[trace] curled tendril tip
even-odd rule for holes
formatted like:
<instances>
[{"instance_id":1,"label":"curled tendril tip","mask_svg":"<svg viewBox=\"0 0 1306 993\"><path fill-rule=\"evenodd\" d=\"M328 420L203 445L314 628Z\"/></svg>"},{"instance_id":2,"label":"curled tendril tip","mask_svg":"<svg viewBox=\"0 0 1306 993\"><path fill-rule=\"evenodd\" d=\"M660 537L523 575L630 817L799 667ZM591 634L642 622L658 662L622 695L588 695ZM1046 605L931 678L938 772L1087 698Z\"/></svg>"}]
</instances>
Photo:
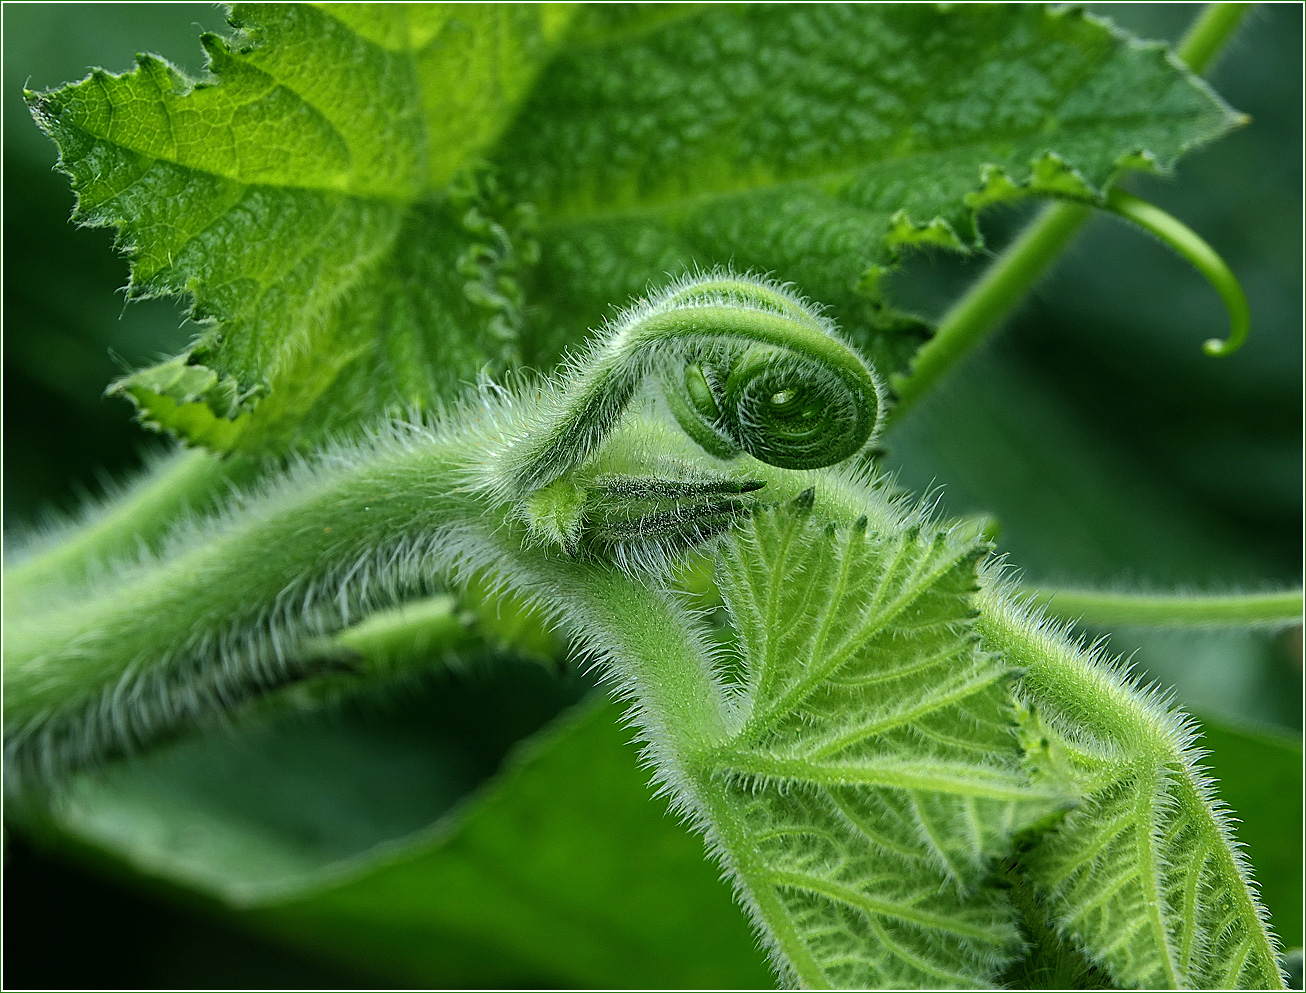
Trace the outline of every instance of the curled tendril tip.
<instances>
[{"instance_id":1,"label":"curled tendril tip","mask_svg":"<svg viewBox=\"0 0 1306 993\"><path fill-rule=\"evenodd\" d=\"M1135 224L1156 237L1192 264L1221 296L1229 315L1230 333L1226 339L1208 339L1202 347L1206 354L1219 357L1232 354L1244 344L1250 329L1250 311L1245 294L1237 278L1216 251L1203 239L1180 221L1152 204L1120 189L1111 189L1102 205L1109 211Z\"/></svg>"}]
</instances>

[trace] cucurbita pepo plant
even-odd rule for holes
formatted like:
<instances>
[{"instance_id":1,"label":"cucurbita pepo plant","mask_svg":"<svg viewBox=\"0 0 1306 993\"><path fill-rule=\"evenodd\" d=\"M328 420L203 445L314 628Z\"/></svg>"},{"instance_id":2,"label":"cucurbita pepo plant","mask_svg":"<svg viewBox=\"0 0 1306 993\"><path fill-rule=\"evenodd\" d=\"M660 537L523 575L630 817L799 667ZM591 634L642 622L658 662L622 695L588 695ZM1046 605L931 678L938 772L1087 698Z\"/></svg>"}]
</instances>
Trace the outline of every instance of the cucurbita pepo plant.
<instances>
[{"instance_id":1,"label":"cucurbita pepo plant","mask_svg":"<svg viewBox=\"0 0 1306 993\"><path fill-rule=\"evenodd\" d=\"M81 223L115 226L132 260L132 295L191 293L203 330L184 354L115 383L147 424L193 448L126 496L40 543L5 569L5 789L15 810L53 810L76 777L237 712L323 685L344 692L433 664L449 617L418 609L401 615L384 651L360 634L391 608L435 600L483 604L445 652L494 637L500 601L561 626L598 664L638 730L654 778L730 880L780 982L804 986L930 988L1046 982L1131 988L1281 988L1279 948L1184 715L1031 606L973 523L942 520L876 469L879 433L979 339L1096 207L1115 212L1169 241L1220 288L1234 326L1222 355L1247 336L1246 300L1218 256L1185 226L1112 185L1127 168L1160 168L1240 121L1177 57L1076 12L1035 7L794 6L736 8L237 6L232 37L204 36L210 72L194 81L157 59L27 98L73 181ZM1029 195L1059 199L933 330L888 305L879 281L912 246L976 247L975 211ZM1237 25L1241 11L1216 6L1202 15L1178 54L1199 69ZM1234 622L1290 623L1300 593L1220 601ZM636 301L575 351L604 307Z\"/></svg>"}]
</instances>

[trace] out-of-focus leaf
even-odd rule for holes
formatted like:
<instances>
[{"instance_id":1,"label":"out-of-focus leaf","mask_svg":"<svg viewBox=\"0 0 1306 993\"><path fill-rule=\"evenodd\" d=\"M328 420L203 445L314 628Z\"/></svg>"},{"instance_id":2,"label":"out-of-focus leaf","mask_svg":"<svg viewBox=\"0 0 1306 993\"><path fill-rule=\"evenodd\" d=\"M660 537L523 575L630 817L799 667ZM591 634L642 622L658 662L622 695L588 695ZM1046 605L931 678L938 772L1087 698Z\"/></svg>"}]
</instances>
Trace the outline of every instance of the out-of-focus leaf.
<instances>
[{"instance_id":1,"label":"out-of-focus leaf","mask_svg":"<svg viewBox=\"0 0 1306 993\"><path fill-rule=\"evenodd\" d=\"M250 713L229 728L196 735L76 779L54 810L62 829L146 874L238 906L316 887L344 863L420 831L443 816L497 769L514 742L536 731L589 688L587 680L553 678L536 664L500 659L491 667L473 666L464 673L439 672L324 709L301 712L285 707Z\"/></svg>"},{"instance_id":2,"label":"out-of-focus leaf","mask_svg":"<svg viewBox=\"0 0 1306 993\"><path fill-rule=\"evenodd\" d=\"M219 733L165 748L79 782L55 813L59 830L109 864L123 866L176 892L195 894L246 925L400 982L420 985L763 986L770 975L728 888L704 858L703 845L652 799L616 707L596 697L514 752L497 776L486 780L514 740L529 732L587 685L575 680L558 683L525 663L505 671L436 679L420 696L398 694L388 703L322 714L286 716L239 725L239 738Z\"/></svg>"},{"instance_id":3,"label":"out-of-focus leaf","mask_svg":"<svg viewBox=\"0 0 1306 993\"><path fill-rule=\"evenodd\" d=\"M1000 524L999 546L1036 582L1073 581L1081 586L1119 582L1123 576L1146 576L1154 583L1200 583L1254 572L1255 560L1220 520L1186 498L1182 490L1156 478L1115 451L1051 389L1007 356L991 350L976 354L887 435L888 466L897 472L901 486L919 492L943 483L942 502L950 514L990 512Z\"/></svg>"},{"instance_id":4,"label":"out-of-focus leaf","mask_svg":"<svg viewBox=\"0 0 1306 993\"><path fill-rule=\"evenodd\" d=\"M518 752L508 767L457 816L373 864L303 898L259 908L253 918L312 947L420 984L692 988L767 987L773 980L728 887L704 859L703 842L670 818L663 801L653 801L613 705L597 699Z\"/></svg>"}]
</instances>

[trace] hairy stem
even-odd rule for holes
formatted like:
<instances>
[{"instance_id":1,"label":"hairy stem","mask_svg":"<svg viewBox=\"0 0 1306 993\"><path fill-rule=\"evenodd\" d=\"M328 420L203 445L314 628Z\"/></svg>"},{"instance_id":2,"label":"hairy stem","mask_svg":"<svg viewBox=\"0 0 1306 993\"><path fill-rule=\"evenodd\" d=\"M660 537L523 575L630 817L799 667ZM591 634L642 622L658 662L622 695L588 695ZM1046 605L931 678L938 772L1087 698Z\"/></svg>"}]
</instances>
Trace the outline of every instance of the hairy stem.
<instances>
[{"instance_id":1,"label":"hairy stem","mask_svg":"<svg viewBox=\"0 0 1306 993\"><path fill-rule=\"evenodd\" d=\"M113 752L207 711L226 707L320 669L298 670L298 661L321 661L296 652L301 638L325 635L373 607L392 601L406 585L421 588L423 556L430 554L447 522L483 512L458 493L458 454L437 443L407 444L396 438L366 459L335 452L337 465L316 472L295 474L209 524L175 534L164 557L120 570L107 580L8 614L4 670L6 743L10 752L34 744L43 764L73 764L99 750Z\"/></svg>"},{"instance_id":2,"label":"hairy stem","mask_svg":"<svg viewBox=\"0 0 1306 993\"><path fill-rule=\"evenodd\" d=\"M96 565L117 558L130 558L154 546L168 527L187 513L198 514L210 509L225 485L237 485L253 476L255 465L246 459L225 457L203 450L184 450L140 480L111 503L89 515L86 521L44 547L38 547L5 571L5 596L20 598L46 585L82 581Z\"/></svg>"},{"instance_id":3,"label":"hairy stem","mask_svg":"<svg viewBox=\"0 0 1306 993\"><path fill-rule=\"evenodd\" d=\"M1281 627L1302 622L1303 594L1301 589L1239 594L1156 594L1030 587L1023 590L1031 607L1044 607L1050 615L1086 624L1103 626L1132 625L1151 627L1199 626L1250 626Z\"/></svg>"},{"instance_id":4,"label":"hairy stem","mask_svg":"<svg viewBox=\"0 0 1306 993\"><path fill-rule=\"evenodd\" d=\"M118 751L276 688L352 668L387 668L391 642L414 634L397 618L384 618L328 646L322 641L371 613L442 587L450 577L511 588L517 571L506 551L480 578L470 571L491 538L527 555L660 570L671 557L724 530L757 501L752 459L705 460L692 432L682 433L660 419L644 422L641 437L618 438L627 409L642 382L697 359L711 372L710 393L693 401L704 425L775 465L813 467L844 459L863 446L874 430L880 397L874 376L827 322L796 298L760 280L718 273L680 284L635 308L559 382L514 394L490 391L437 425L395 424L352 445L337 446L248 494L237 495L216 518L177 528L160 551L41 597L6 597L5 716L6 754L43 773ZM682 712L704 688L696 686L663 697L674 727L698 726ZM446 605L435 604L420 623L435 624L441 639L457 635ZM349 651L348 638L363 638L376 657ZM644 604L623 611L626 624L637 629ZM613 582L598 572L589 585ZM561 589L544 578L538 590Z\"/></svg>"},{"instance_id":5,"label":"hairy stem","mask_svg":"<svg viewBox=\"0 0 1306 993\"><path fill-rule=\"evenodd\" d=\"M933 337L918 351L909 374L895 378L892 383L897 399L888 416L890 424L900 418L997 327L1049 269L1093 214L1092 208L1078 203L1059 203L1045 207L942 317ZM1175 48L1175 55L1197 73L1205 71L1239 27L1251 4L1211 4L1198 16Z\"/></svg>"}]
</instances>

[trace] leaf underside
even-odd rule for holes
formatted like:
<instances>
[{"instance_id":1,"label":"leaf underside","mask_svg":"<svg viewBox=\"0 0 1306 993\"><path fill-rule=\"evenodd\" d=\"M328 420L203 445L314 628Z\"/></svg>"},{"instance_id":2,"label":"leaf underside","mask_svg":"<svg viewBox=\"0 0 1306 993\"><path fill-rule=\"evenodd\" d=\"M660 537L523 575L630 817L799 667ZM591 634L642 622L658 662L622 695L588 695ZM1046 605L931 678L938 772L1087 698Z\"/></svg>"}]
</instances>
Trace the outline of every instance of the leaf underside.
<instances>
[{"instance_id":1,"label":"leaf underside","mask_svg":"<svg viewBox=\"0 0 1306 993\"><path fill-rule=\"evenodd\" d=\"M869 534L854 525L831 533L807 513L790 508L762 513L726 541L717 572L738 634L739 727L725 742L692 760L695 794L702 798L710 838L733 873L784 975L806 984L839 987L964 987L987 984L1023 947L1012 905L993 875L996 859L1010 852L1013 835L1065 810L1068 797L1057 790L1031 784L1023 769L1004 662L981 651L972 624L978 546L949 538L938 526L916 524L893 534Z\"/></svg>"},{"instance_id":2,"label":"leaf underside","mask_svg":"<svg viewBox=\"0 0 1306 993\"><path fill-rule=\"evenodd\" d=\"M197 82L151 55L120 77L97 70L86 81L28 97L38 122L58 143L85 224L115 227L132 260L132 295L191 294L202 331L181 360L223 388L203 391L153 370L119 383L148 423L193 443L260 454L307 446L387 410L435 406L483 371L551 362L617 303L693 266L731 265L773 271L834 311L885 375L902 369L922 339L923 325L886 308L874 284L905 245L974 246L973 210L1032 191L1091 198L1121 167L1167 168L1180 153L1229 129L1236 115L1156 46L1141 46L1080 13L1029 7L834 6L566 8L562 5L271 5L235 6L233 39L204 36L210 71Z\"/></svg>"},{"instance_id":3,"label":"leaf underside","mask_svg":"<svg viewBox=\"0 0 1306 993\"><path fill-rule=\"evenodd\" d=\"M215 732L162 748L94 776L82 776L53 814L74 843L167 887L213 900L242 924L301 945L313 953L369 970L386 984L407 988L621 988L641 985L668 988L761 988L769 973L726 889L702 857L702 844L648 798L646 782L615 705L599 696L580 704L513 748L493 777L466 791L501 758L481 751L512 740L501 722L541 719L577 686L500 658L493 673L442 677L397 699L312 714L238 717L239 736Z\"/></svg>"},{"instance_id":4,"label":"leaf underside","mask_svg":"<svg viewBox=\"0 0 1306 993\"><path fill-rule=\"evenodd\" d=\"M1047 912L1059 931L1124 987L1237 989L1281 988L1280 976L1261 910L1248 883L1248 868L1235 846L1224 808L1195 762L1188 740L1188 729L1175 714L1150 700L1152 730L1170 739L1171 748L1085 737L1082 727L1062 730L1051 760L1080 785L1085 803L1023 855L1026 870L1043 896Z\"/></svg>"}]
</instances>

